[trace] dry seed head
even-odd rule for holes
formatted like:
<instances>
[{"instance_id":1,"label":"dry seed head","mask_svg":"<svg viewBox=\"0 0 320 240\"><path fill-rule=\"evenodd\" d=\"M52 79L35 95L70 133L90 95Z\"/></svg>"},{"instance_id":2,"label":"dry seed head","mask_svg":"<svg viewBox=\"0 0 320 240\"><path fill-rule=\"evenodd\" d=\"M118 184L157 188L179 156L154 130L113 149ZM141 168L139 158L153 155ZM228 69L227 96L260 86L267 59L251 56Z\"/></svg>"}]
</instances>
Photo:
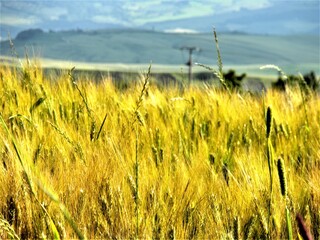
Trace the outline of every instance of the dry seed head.
<instances>
[{"instance_id":1,"label":"dry seed head","mask_svg":"<svg viewBox=\"0 0 320 240\"><path fill-rule=\"evenodd\" d=\"M19 101L18 96L16 90L14 90L12 94L15 102L15 104L18 108L19 104Z\"/></svg>"},{"instance_id":2,"label":"dry seed head","mask_svg":"<svg viewBox=\"0 0 320 240\"><path fill-rule=\"evenodd\" d=\"M136 200L136 196L137 190L136 184L132 176L130 174L127 178L127 181L131 191L131 193L134 199Z\"/></svg>"},{"instance_id":3,"label":"dry seed head","mask_svg":"<svg viewBox=\"0 0 320 240\"><path fill-rule=\"evenodd\" d=\"M67 235L66 232L65 228L62 222L61 221L57 221L56 226L57 230L59 233L59 235L63 238L61 239L65 239Z\"/></svg>"},{"instance_id":4,"label":"dry seed head","mask_svg":"<svg viewBox=\"0 0 320 240\"><path fill-rule=\"evenodd\" d=\"M153 208L155 205L156 201L156 197L154 189L151 189L147 195L146 200L147 211L150 212Z\"/></svg>"},{"instance_id":5,"label":"dry seed head","mask_svg":"<svg viewBox=\"0 0 320 240\"><path fill-rule=\"evenodd\" d=\"M54 124L58 124L57 123L56 113L54 109L52 111L52 116Z\"/></svg>"},{"instance_id":6,"label":"dry seed head","mask_svg":"<svg viewBox=\"0 0 320 240\"><path fill-rule=\"evenodd\" d=\"M265 236L267 236L269 231L268 232L268 227L267 220L264 214L260 208L258 214L258 219L262 228L263 234Z\"/></svg>"},{"instance_id":7,"label":"dry seed head","mask_svg":"<svg viewBox=\"0 0 320 240\"><path fill-rule=\"evenodd\" d=\"M161 232L162 230L161 225L161 221L160 214L158 213L156 213L154 218L153 229L153 238L157 239L161 239Z\"/></svg>"},{"instance_id":8,"label":"dry seed head","mask_svg":"<svg viewBox=\"0 0 320 240\"><path fill-rule=\"evenodd\" d=\"M158 152L157 148L153 145L152 147L152 151L154 159L156 166L157 168L159 164Z\"/></svg>"},{"instance_id":9,"label":"dry seed head","mask_svg":"<svg viewBox=\"0 0 320 240\"><path fill-rule=\"evenodd\" d=\"M229 172L227 163L224 163L222 168L222 172L225 180L228 186L229 186Z\"/></svg>"},{"instance_id":10,"label":"dry seed head","mask_svg":"<svg viewBox=\"0 0 320 240\"><path fill-rule=\"evenodd\" d=\"M145 122L143 117L141 113L137 110L136 109L135 114L137 119L140 125L143 126L145 125Z\"/></svg>"},{"instance_id":11,"label":"dry seed head","mask_svg":"<svg viewBox=\"0 0 320 240\"><path fill-rule=\"evenodd\" d=\"M95 137L96 129L96 125L95 121L93 121L91 122L90 133L90 141L94 141Z\"/></svg>"},{"instance_id":12,"label":"dry seed head","mask_svg":"<svg viewBox=\"0 0 320 240\"><path fill-rule=\"evenodd\" d=\"M43 97L41 97L30 107L29 112L32 113L34 109L35 109L41 105L45 100L47 98Z\"/></svg>"},{"instance_id":13,"label":"dry seed head","mask_svg":"<svg viewBox=\"0 0 320 240\"><path fill-rule=\"evenodd\" d=\"M62 104L60 103L59 105L59 109L60 119L63 120L64 120L64 113Z\"/></svg>"},{"instance_id":14,"label":"dry seed head","mask_svg":"<svg viewBox=\"0 0 320 240\"><path fill-rule=\"evenodd\" d=\"M288 132L287 131L283 124L281 122L280 126L280 130L288 140L289 137Z\"/></svg>"},{"instance_id":15,"label":"dry seed head","mask_svg":"<svg viewBox=\"0 0 320 240\"><path fill-rule=\"evenodd\" d=\"M2 237L4 238L13 239L20 239L11 225L5 218L4 220L2 216L0 219L0 226L1 232L0 232Z\"/></svg>"},{"instance_id":16,"label":"dry seed head","mask_svg":"<svg viewBox=\"0 0 320 240\"><path fill-rule=\"evenodd\" d=\"M233 238L236 240L240 239L240 225L239 218L238 216L234 218L233 229Z\"/></svg>"},{"instance_id":17,"label":"dry seed head","mask_svg":"<svg viewBox=\"0 0 320 240\"><path fill-rule=\"evenodd\" d=\"M244 226L244 239L253 239L253 234L254 226L256 222L256 217L252 216Z\"/></svg>"},{"instance_id":18,"label":"dry seed head","mask_svg":"<svg viewBox=\"0 0 320 240\"><path fill-rule=\"evenodd\" d=\"M269 138L271 133L272 125L272 112L270 106L268 106L266 116L266 137Z\"/></svg>"},{"instance_id":19,"label":"dry seed head","mask_svg":"<svg viewBox=\"0 0 320 240\"><path fill-rule=\"evenodd\" d=\"M167 239L172 240L176 239L175 229L174 226L170 226L170 227L167 233Z\"/></svg>"},{"instance_id":20,"label":"dry seed head","mask_svg":"<svg viewBox=\"0 0 320 240\"><path fill-rule=\"evenodd\" d=\"M228 139L227 144L227 149L229 152L232 147L234 140L234 134L235 133L231 132Z\"/></svg>"},{"instance_id":21,"label":"dry seed head","mask_svg":"<svg viewBox=\"0 0 320 240\"><path fill-rule=\"evenodd\" d=\"M212 166L215 162L215 158L213 153L210 153L209 156L209 161Z\"/></svg>"},{"instance_id":22,"label":"dry seed head","mask_svg":"<svg viewBox=\"0 0 320 240\"><path fill-rule=\"evenodd\" d=\"M176 154L172 154L171 161L170 170L173 172L175 172L177 168L177 164L179 161L179 159L177 155Z\"/></svg>"},{"instance_id":23,"label":"dry seed head","mask_svg":"<svg viewBox=\"0 0 320 240\"><path fill-rule=\"evenodd\" d=\"M163 148L160 148L159 153L160 162L163 162L164 156L164 152Z\"/></svg>"},{"instance_id":24,"label":"dry seed head","mask_svg":"<svg viewBox=\"0 0 320 240\"><path fill-rule=\"evenodd\" d=\"M281 191L282 196L285 197L287 196L287 185L286 180L284 167L284 163L282 159L280 157L277 162L277 166L279 178L279 180Z\"/></svg>"}]
</instances>

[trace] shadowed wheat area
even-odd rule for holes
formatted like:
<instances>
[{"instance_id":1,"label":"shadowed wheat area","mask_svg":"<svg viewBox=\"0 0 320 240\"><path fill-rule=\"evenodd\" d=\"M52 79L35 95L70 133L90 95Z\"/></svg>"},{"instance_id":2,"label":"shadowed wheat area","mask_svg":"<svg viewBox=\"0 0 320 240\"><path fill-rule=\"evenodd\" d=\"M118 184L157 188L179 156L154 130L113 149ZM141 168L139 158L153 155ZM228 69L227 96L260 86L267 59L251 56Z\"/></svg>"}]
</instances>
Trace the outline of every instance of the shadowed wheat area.
<instances>
[{"instance_id":1,"label":"shadowed wheat area","mask_svg":"<svg viewBox=\"0 0 320 240\"><path fill-rule=\"evenodd\" d=\"M0 135L0 238L35 239L41 238L56 239L80 238L129 239L137 238L158 239L271 239L297 238L302 232L295 219L298 213L305 229L318 240L320 235L320 106L319 95L292 87L285 92L270 91L259 96L245 93L234 93L208 86L191 86L185 89L171 87L159 89L152 82L148 73L123 90L119 90L108 77L98 83L80 77L76 79L71 72L62 72L50 78L43 75L38 63L28 62L21 68L0 67L1 128Z\"/></svg>"}]
</instances>

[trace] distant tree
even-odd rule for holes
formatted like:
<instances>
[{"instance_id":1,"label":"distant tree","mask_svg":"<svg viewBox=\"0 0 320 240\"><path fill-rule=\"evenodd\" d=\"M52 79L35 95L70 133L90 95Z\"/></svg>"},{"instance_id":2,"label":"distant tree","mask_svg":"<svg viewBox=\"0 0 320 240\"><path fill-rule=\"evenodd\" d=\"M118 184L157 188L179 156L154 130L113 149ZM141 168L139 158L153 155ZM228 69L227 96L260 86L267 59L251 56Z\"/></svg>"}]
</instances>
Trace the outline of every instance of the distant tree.
<instances>
[{"instance_id":1,"label":"distant tree","mask_svg":"<svg viewBox=\"0 0 320 240\"><path fill-rule=\"evenodd\" d=\"M232 69L225 73L223 75L226 82L227 87L232 90L239 89L241 88L242 81L246 76L246 74L244 73L240 75L237 76L235 70Z\"/></svg>"},{"instance_id":2,"label":"distant tree","mask_svg":"<svg viewBox=\"0 0 320 240\"><path fill-rule=\"evenodd\" d=\"M276 82L272 83L272 88L277 90L284 91L287 85L291 86L296 85L300 85L300 87L305 88L307 87L308 88L311 90L316 91L314 90L318 89L320 84L318 79L317 79L315 74L314 71L311 71L311 72L304 75L303 76L304 83L302 82L301 81L300 77L293 75L289 75L287 79L283 79L282 75L279 72L279 76Z\"/></svg>"},{"instance_id":3,"label":"distant tree","mask_svg":"<svg viewBox=\"0 0 320 240\"><path fill-rule=\"evenodd\" d=\"M312 90L317 90L315 89L319 88L319 86L320 84L318 79L317 79L315 74L314 71L311 71L311 72L305 75L304 74L304 79L308 87Z\"/></svg>"},{"instance_id":4,"label":"distant tree","mask_svg":"<svg viewBox=\"0 0 320 240\"><path fill-rule=\"evenodd\" d=\"M272 88L276 90L283 91L285 91L286 85L287 83L285 79L283 79L282 75L279 71L278 76L279 74L277 81L272 83ZM289 77L288 78L289 80Z\"/></svg>"},{"instance_id":5,"label":"distant tree","mask_svg":"<svg viewBox=\"0 0 320 240\"><path fill-rule=\"evenodd\" d=\"M43 33L43 30L41 29L27 29L29 30L25 30L18 33L15 39L18 40L27 40L33 38L35 36Z\"/></svg>"}]
</instances>

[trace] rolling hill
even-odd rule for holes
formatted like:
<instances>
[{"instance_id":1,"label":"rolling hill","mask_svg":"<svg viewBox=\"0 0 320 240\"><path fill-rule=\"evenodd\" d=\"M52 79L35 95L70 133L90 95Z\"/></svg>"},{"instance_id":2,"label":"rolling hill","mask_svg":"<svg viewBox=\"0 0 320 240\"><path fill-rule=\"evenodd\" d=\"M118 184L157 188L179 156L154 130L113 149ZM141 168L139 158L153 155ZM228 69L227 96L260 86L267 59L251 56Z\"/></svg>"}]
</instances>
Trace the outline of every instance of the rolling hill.
<instances>
[{"instance_id":1,"label":"rolling hill","mask_svg":"<svg viewBox=\"0 0 320 240\"><path fill-rule=\"evenodd\" d=\"M40 30L29 30L21 32L13 41L15 50L21 58L27 50L29 56L61 61L73 61L94 64L120 63L125 64L145 64L149 63L167 65L183 65L188 59L188 52L180 50L184 46L194 46L200 48L200 51L194 52L193 61L216 66L216 50L212 33L183 34L167 33L152 31L126 29L128 30L106 30L84 31L80 30L53 32L44 32ZM222 34L218 33L219 43L224 65L240 66L272 64L278 65L290 73L303 72L313 70L319 75L319 36L313 35L274 36L264 35L232 34L228 33ZM5 56L10 56L12 52L8 41L1 41L0 46L0 55Z\"/></svg>"}]
</instances>

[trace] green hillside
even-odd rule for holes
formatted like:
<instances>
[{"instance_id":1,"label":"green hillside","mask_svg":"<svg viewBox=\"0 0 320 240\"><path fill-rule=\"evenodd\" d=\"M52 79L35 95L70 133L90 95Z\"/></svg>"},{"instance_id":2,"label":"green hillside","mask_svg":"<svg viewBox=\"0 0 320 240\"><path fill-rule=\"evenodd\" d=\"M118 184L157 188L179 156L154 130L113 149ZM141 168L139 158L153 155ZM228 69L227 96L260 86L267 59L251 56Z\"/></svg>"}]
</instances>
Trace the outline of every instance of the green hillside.
<instances>
[{"instance_id":1,"label":"green hillside","mask_svg":"<svg viewBox=\"0 0 320 240\"><path fill-rule=\"evenodd\" d=\"M113 63L136 64L148 64L151 60L153 64L172 65L180 65L185 63L188 59L188 53L179 49L184 46L194 46L199 47L202 51L194 53L194 61L212 65L216 64L216 55L215 46L212 33L186 34L177 34L137 30L113 30L83 31L80 30L76 31L52 32L37 32L27 31L13 40L16 51L22 58L27 48L29 56L33 56L56 60L74 61L86 63ZM292 73L314 70L319 74L319 36L275 36L231 34L218 34L219 41L224 65L232 65L239 66L252 65L275 64ZM9 41L4 41L0 43L1 48L0 52L2 56L9 56L11 53Z\"/></svg>"}]
</instances>

